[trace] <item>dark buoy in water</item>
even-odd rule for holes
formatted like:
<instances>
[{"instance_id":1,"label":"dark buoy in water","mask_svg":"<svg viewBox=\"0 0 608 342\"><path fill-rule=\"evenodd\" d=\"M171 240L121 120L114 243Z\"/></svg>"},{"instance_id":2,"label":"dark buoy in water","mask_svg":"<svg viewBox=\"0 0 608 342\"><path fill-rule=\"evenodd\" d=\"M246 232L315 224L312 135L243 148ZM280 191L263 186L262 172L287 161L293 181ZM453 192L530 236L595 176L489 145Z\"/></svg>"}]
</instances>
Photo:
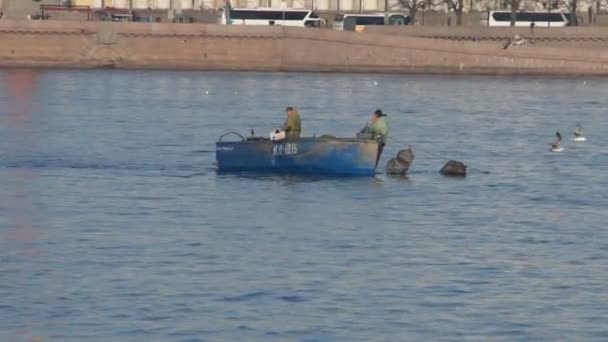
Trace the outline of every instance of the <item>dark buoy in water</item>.
<instances>
[{"instance_id":1,"label":"dark buoy in water","mask_svg":"<svg viewBox=\"0 0 608 342\"><path fill-rule=\"evenodd\" d=\"M466 176L466 172L467 166L464 164L458 161L450 160L441 168L440 172L442 175L451 176Z\"/></svg>"},{"instance_id":2,"label":"dark buoy in water","mask_svg":"<svg viewBox=\"0 0 608 342\"><path fill-rule=\"evenodd\" d=\"M402 175L406 174L410 167L412 162L416 156L410 146L407 147L409 148L399 151L396 158L393 158L389 160L385 167L386 173L392 175Z\"/></svg>"},{"instance_id":3,"label":"dark buoy in water","mask_svg":"<svg viewBox=\"0 0 608 342\"><path fill-rule=\"evenodd\" d=\"M407 172L409 168L410 164L404 161L402 161L396 158L391 158L387 163L385 167L386 171L387 174L392 175L405 175Z\"/></svg>"}]
</instances>

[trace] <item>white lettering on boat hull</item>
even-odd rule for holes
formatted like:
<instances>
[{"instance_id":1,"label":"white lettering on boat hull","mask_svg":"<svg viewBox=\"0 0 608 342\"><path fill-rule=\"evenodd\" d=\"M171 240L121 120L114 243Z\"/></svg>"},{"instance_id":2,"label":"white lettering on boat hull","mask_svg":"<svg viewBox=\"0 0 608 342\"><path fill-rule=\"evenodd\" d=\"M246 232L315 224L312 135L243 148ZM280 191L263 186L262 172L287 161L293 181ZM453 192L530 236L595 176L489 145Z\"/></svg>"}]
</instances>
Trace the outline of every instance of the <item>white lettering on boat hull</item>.
<instances>
[{"instance_id":1,"label":"white lettering on boat hull","mask_svg":"<svg viewBox=\"0 0 608 342\"><path fill-rule=\"evenodd\" d=\"M281 156L294 155L298 153L298 145L295 143L285 143L283 144L275 144L273 147L273 156Z\"/></svg>"}]
</instances>

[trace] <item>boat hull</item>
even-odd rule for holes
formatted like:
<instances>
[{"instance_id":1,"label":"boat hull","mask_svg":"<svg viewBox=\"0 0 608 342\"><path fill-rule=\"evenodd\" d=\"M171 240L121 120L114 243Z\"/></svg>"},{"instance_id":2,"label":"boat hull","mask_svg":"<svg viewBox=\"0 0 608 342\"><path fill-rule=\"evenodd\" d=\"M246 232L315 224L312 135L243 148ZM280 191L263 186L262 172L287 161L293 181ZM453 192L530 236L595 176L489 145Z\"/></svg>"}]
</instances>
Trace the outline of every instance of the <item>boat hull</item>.
<instances>
[{"instance_id":1,"label":"boat hull","mask_svg":"<svg viewBox=\"0 0 608 342\"><path fill-rule=\"evenodd\" d=\"M373 140L364 140L341 138L302 138L297 140L288 141L248 140L237 142L225 142L221 141L216 143L216 156L218 171L262 171L307 174L362 175L375 175L377 157L380 153L379 144Z\"/></svg>"}]
</instances>

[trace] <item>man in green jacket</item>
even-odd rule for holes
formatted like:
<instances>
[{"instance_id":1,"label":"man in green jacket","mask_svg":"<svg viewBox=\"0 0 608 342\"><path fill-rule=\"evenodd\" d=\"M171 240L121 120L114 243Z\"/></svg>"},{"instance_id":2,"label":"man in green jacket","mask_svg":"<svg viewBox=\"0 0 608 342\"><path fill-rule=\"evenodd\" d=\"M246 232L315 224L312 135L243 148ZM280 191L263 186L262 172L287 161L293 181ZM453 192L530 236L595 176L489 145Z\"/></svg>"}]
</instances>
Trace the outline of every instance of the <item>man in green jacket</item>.
<instances>
[{"instance_id":1,"label":"man in green jacket","mask_svg":"<svg viewBox=\"0 0 608 342\"><path fill-rule=\"evenodd\" d=\"M377 140L379 142L384 145L388 136L389 131L388 124L386 117L386 114L382 113L383 112L379 109L374 112L372 116L370 130L372 134L373 139Z\"/></svg>"},{"instance_id":2,"label":"man in green jacket","mask_svg":"<svg viewBox=\"0 0 608 342\"><path fill-rule=\"evenodd\" d=\"M282 128L285 131L287 139L299 139L301 132L301 122L299 114L297 110L292 107L288 107L286 110L286 116L287 114L286 120Z\"/></svg>"},{"instance_id":3,"label":"man in green jacket","mask_svg":"<svg viewBox=\"0 0 608 342\"><path fill-rule=\"evenodd\" d=\"M372 116L371 122L371 126L368 126L373 139L377 140L379 144L378 148L378 152L376 160L376 166L377 166L381 155L385 145L389 130L388 126L388 122L386 118L386 114L382 113L381 109L377 109Z\"/></svg>"}]
</instances>

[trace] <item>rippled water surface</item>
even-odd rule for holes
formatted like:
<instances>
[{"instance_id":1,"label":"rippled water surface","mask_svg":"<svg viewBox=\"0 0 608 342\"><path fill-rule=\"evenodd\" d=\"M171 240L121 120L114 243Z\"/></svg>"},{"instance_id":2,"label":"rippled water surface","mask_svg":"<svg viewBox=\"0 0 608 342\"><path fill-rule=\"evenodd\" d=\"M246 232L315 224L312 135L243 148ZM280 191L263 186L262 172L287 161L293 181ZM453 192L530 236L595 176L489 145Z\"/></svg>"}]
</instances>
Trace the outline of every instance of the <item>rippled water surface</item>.
<instances>
[{"instance_id":1,"label":"rippled water surface","mask_svg":"<svg viewBox=\"0 0 608 342\"><path fill-rule=\"evenodd\" d=\"M0 341L304 341L485 340L608 340L608 160L607 79L581 79L293 74L103 71L11 71L0 71ZM388 113L392 130L381 165L409 143L417 153L409 177L332 178L215 173L214 142L227 130L264 134L282 123L284 106L299 106L306 135L329 133L351 137L378 107ZM471 171L465 179L443 178L437 172L449 158L467 162ZM577 122L585 126L588 142L578 145L569 139ZM557 130L564 136L564 153L550 153L548 144Z\"/></svg>"}]
</instances>

